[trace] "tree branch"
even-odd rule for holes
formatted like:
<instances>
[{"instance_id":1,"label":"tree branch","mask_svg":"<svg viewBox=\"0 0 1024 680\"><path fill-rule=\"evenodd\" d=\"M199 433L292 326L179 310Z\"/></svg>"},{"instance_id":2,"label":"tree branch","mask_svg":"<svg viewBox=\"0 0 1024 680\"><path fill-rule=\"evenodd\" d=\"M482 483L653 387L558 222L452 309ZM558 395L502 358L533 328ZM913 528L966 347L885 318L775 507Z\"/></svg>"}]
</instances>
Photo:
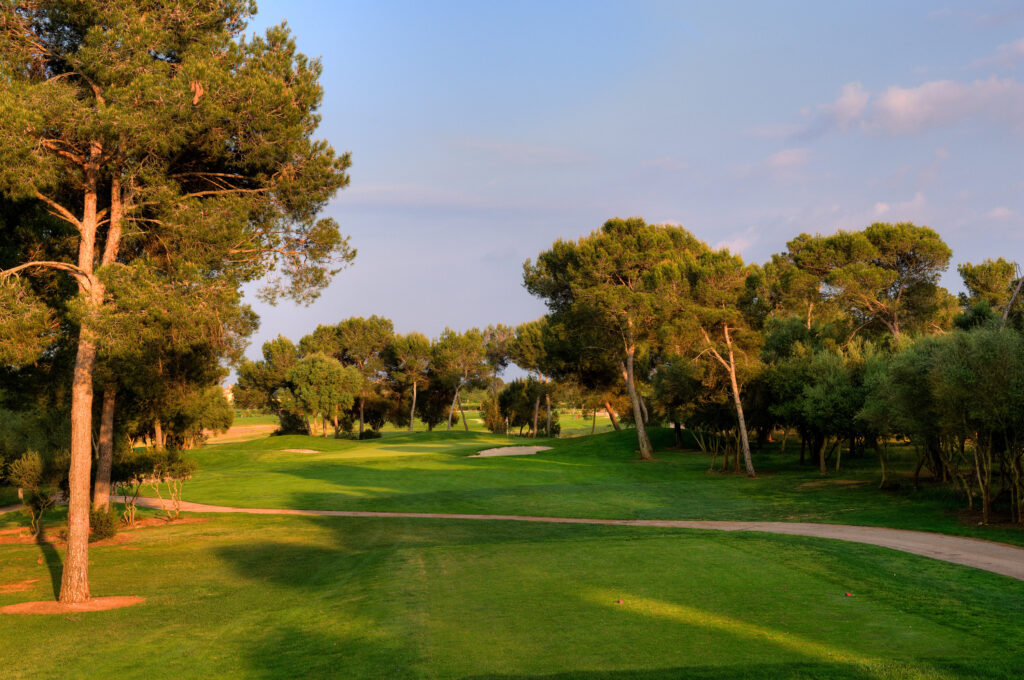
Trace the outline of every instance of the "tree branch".
<instances>
[{"instance_id":1,"label":"tree branch","mask_svg":"<svg viewBox=\"0 0 1024 680\"><path fill-rule=\"evenodd\" d=\"M86 288L90 288L92 284L92 277L78 266L68 263L53 261L31 261L6 270L0 270L0 280L7 278L22 270L33 268L43 268L61 271L64 271L70 274Z\"/></svg>"},{"instance_id":2,"label":"tree branch","mask_svg":"<svg viewBox=\"0 0 1024 680\"><path fill-rule=\"evenodd\" d=\"M59 217L70 223L81 233L82 228L82 224L71 212L54 200L36 190L36 197L52 208L54 215Z\"/></svg>"},{"instance_id":3,"label":"tree branch","mask_svg":"<svg viewBox=\"0 0 1024 680\"><path fill-rule=\"evenodd\" d=\"M712 356L727 370L731 370L729 365L715 348L706 330L701 325L700 329L708 345L707 349L711 352Z\"/></svg>"}]
</instances>

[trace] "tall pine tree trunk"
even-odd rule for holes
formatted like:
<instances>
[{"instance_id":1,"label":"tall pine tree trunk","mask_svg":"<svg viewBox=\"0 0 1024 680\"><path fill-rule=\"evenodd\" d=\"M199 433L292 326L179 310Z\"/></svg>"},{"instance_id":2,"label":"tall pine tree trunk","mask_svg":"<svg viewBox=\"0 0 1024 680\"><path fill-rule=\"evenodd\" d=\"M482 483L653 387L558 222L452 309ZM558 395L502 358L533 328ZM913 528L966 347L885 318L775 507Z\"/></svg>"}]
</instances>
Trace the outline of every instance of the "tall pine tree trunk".
<instances>
[{"instance_id":1,"label":"tall pine tree trunk","mask_svg":"<svg viewBox=\"0 0 1024 680\"><path fill-rule=\"evenodd\" d=\"M637 432L640 456L642 460L651 460L653 456L653 448L647 434L636 388L634 378L634 348L630 347L627 351L625 366L619 365L622 369L627 388L633 408L634 419Z\"/></svg>"},{"instance_id":2,"label":"tall pine tree trunk","mask_svg":"<svg viewBox=\"0 0 1024 680\"><path fill-rule=\"evenodd\" d=\"M534 411L533 416L533 426L532 437L536 439L538 432L540 396L539 393L535 399Z\"/></svg>"},{"instance_id":3,"label":"tall pine tree trunk","mask_svg":"<svg viewBox=\"0 0 1024 680\"><path fill-rule=\"evenodd\" d=\"M464 429L467 433L469 430L468 425L466 417L461 400L461 398L458 398L457 402L462 421L464 426Z\"/></svg>"},{"instance_id":4,"label":"tall pine tree trunk","mask_svg":"<svg viewBox=\"0 0 1024 680\"><path fill-rule=\"evenodd\" d=\"M545 397L547 414L546 421L546 436L551 438L551 403L550 394L546 392Z\"/></svg>"},{"instance_id":5,"label":"tall pine tree trunk","mask_svg":"<svg viewBox=\"0 0 1024 680\"><path fill-rule=\"evenodd\" d=\"M415 414L417 395L417 381L413 381L413 388L412 403L410 413L410 418L409 431L410 433L414 432L414 424Z\"/></svg>"},{"instance_id":6,"label":"tall pine tree trunk","mask_svg":"<svg viewBox=\"0 0 1024 680\"><path fill-rule=\"evenodd\" d=\"M103 396L99 438L99 453L93 489L93 508L108 510L110 505L110 482L114 442L114 421L116 397L116 388L109 386L104 389Z\"/></svg>"},{"instance_id":7,"label":"tall pine tree trunk","mask_svg":"<svg viewBox=\"0 0 1024 680\"><path fill-rule=\"evenodd\" d=\"M729 353L730 363L730 368L729 372L734 402L737 413L739 433L741 446L744 462L745 470L748 477L755 477L756 473L752 463L751 454L744 414L737 380L733 353L730 345Z\"/></svg>"},{"instance_id":8,"label":"tall pine tree trunk","mask_svg":"<svg viewBox=\"0 0 1024 680\"><path fill-rule=\"evenodd\" d=\"M163 432L161 420L158 418L154 420L154 448L157 450L165 450L165 440Z\"/></svg>"},{"instance_id":9,"label":"tall pine tree trunk","mask_svg":"<svg viewBox=\"0 0 1024 680\"><path fill-rule=\"evenodd\" d=\"M364 430L364 406L365 398L362 396L360 396L359 409L359 435L361 440Z\"/></svg>"},{"instance_id":10,"label":"tall pine tree trunk","mask_svg":"<svg viewBox=\"0 0 1024 680\"><path fill-rule=\"evenodd\" d=\"M93 375L96 357L95 333L92 327L93 320L87 317L83 321L80 328L73 375L71 409L71 453L69 473L68 535L59 600L66 604L84 602L90 598L88 550L92 448ZM92 143L90 151L90 160L86 166L83 212L80 228L78 267L83 278L79 278L79 295L84 299L87 313L97 311L102 302L103 292L93 274L95 255L95 242L98 223L97 215L99 162L102 149L99 143Z\"/></svg>"},{"instance_id":11,"label":"tall pine tree trunk","mask_svg":"<svg viewBox=\"0 0 1024 680\"><path fill-rule=\"evenodd\" d=\"M730 384L738 421L740 451L737 451L737 457L742 451L746 473L750 477L756 476L752 461L748 436L737 377L735 357L728 325L723 324L723 332L727 349L728 361L723 358L712 342L707 331L702 326L700 329L706 341L708 349L712 355L726 370L730 379Z\"/></svg>"},{"instance_id":12,"label":"tall pine tree trunk","mask_svg":"<svg viewBox=\"0 0 1024 680\"><path fill-rule=\"evenodd\" d=\"M449 409L446 432L451 430L452 420L453 414L456 407L460 389L461 389L461 381L457 386L450 409Z\"/></svg>"},{"instance_id":13,"label":"tall pine tree trunk","mask_svg":"<svg viewBox=\"0 0 1024 680\"><path fill-rule=\"evenodd\" d=\"M617 419L617 415L615 411L607 399L605 402L605 409L608 414L611 421L612 426L615 431L620 431L621 427Z\"/></svg>"},{"instance_id":14,"label":"tall pine tree trunk","mask_svg":"<svg viewBox=\"0 0 1024 680\"><path fill-rule=\"evenodd\" d=\"M114 441L113 427L116 401L116 385L112 384L104 388L99 441L99 452L93 490L93 508L109 509L110 481ZM101 261L102 267L116 262L122 233L123 213L123 202L120 179L115 171L111 178L109 221L104 249Z\"/></svg>"}]
</instances>

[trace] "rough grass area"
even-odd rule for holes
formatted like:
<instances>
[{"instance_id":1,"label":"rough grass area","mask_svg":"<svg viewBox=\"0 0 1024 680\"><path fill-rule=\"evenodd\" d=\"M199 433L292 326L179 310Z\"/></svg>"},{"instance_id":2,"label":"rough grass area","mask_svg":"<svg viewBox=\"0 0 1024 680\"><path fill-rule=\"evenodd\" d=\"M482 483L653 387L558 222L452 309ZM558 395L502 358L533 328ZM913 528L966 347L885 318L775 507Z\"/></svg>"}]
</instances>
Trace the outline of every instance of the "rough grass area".
<instances>
[{"instance_id":1,"label":"rough grass area","mask_svg":"<svg viewBox=\"0 0 1024 680\"><path fill-rule=\"evenodd\" d=\"M793 446L784 456L776 450L754 456L760 478L708 472L709 458L697 452L668 450L672 432L659 430L654 433L659 450L655 462L637 461L633 431L570 439L511 440L484 433L417 433L361 442L298 436L271 437L250 442L210 447L191 453L200 460L197 476L185 485L185 500L222 505L313 509L545 515L610 518L802 521L858 524L937 531L1024 544L1024 530L1004 527L982 528L961 518L962 502L946 490L926 483L916 493L908 476L914 462L909 457L893 460L900 487L879 491L876 459L846 457L841 471L823 478L814 466L799 466ZM525 457L468 458L479 450L507 444L552 445L552 450ZM287 448L320 450L317 454L283 452Z\"/></svg>"},{"instance_id":2,"label":"rough grass area","mask_svg":"<svg viewBox=\"0 0 1024 680\"><path fill-rule=\"evenodd\" d=\"M418 520L218 516L204 522L135 531L129 543L92 548L92 593L146 596L146 604L118 611L60 616L0 616L0 663L5 678L292 678L296 677L521 679L546 678L600 680L700 678L1018 678L1024 670L1024 582L874 547L813 539L623 527L558 526ZM0 546L0 572L5 583L39 579L28 592L0 594L0 604L53 597L59 552L33 545Z\"/></svg>"}]
</instances>

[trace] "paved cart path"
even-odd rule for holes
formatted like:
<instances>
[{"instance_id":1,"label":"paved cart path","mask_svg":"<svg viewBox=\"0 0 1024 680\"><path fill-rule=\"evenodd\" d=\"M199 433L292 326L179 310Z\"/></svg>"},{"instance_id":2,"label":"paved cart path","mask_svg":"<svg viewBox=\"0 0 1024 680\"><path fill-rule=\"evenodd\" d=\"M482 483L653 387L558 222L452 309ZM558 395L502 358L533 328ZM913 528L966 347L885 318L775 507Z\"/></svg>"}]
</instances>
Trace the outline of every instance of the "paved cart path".
<instances>
[{"instance_id":1,"label":"paved cart path","mask_svg":"<svg viewBox=\"0 0 1024 680\"><path fill-rule=\"evenodd\" d=\"M1024 581L1024 548L985 540L918 531L865 526L813 523L680 520L637 520L504 515L308 510L230 507L181 502L181 510L186 512L382 518L407 518L538 522L545 523L636 526L732 531L750 531L833 539L874 545L986 570ZM160 499L138 498L138 505L153 508L163 508Z\"/></svg>"},{"instance_id":2,"label":"paved cart path","mask_svg":"<svg viewBox=\"0 0 1024 680\"><path fill-rule=\"evenodd\" d=\"M777 522L681 520L637 520L506 515L312 510L231 507L182 502L180 509L184 512L379 518L404 518L534 522L545 523L661 527L729 531L749 531L833 539L875 545L993 572L1024 581L1024 548L985 540L927 532L877 527L834 524ZM170 502L151 498L138 498L138 506L161 509ZM20 506L0 507L0 513L18 510Z\"/></svg>"}]
</instances>

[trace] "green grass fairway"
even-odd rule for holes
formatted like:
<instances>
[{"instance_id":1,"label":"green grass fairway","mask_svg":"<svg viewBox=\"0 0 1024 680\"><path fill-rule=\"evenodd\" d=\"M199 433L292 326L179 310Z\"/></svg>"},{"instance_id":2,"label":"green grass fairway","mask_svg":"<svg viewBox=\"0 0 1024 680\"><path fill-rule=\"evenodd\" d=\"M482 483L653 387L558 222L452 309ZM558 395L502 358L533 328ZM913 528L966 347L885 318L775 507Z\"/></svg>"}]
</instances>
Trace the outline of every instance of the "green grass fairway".
<instances>
[{"instance_id":1,"label":"green grass fairway","mask_svg":"<svg viewBox=\"0 0 1024 680\"><path fill-rule=\"evenodd\" d=\"M5 678L358 678L662 680L681 678L929 678L1019 678L1024 670L1024 582L875 547L812 539L625 527L556 526L426 520L215 516L204 522L137 530L124 545L95 546L91 550L93 595L141 595L147 603L118 611L60 616L0 616L0 664ZM54 597L50 570L37 562L38 545L0 546L2 583L39 579L27 592L0 595L0 604Z\"/></svg>"},{"instance_id":2,"label":"green grass fairway","mask_svg":"<svg viewBox=\"0 0 1024 680\"><path fill-rule=\"evenodd\" d=\"M823 479L813 466L797 466L794 451L755 456L761 476L753 481L741 475L707 473L709 459L700 453L663 450L671 441L671 432L658 430L654 439L662 449L654 462L639 462L634 452L636 434L631 431L581 438L550 440L511 439L480 432L398 434L362 442L300 436L270 437L248 442L207 447L191 453L199 460L199 473L185 485L185 500L223 505L309 509L545 515L610 518L816 521L941 531L1024 544L1024 532L1010 528L981 528L964 523L957 515L962 503L943 488L913 492L907 479L898 490L878 491L876 459L846 460L842 470ZM524 457L468 458L470 454L493 445L535 443L553 446L551 451ZM283 449L316 449L320 453L292 453Z\"/></svg>"}]
</instances>

